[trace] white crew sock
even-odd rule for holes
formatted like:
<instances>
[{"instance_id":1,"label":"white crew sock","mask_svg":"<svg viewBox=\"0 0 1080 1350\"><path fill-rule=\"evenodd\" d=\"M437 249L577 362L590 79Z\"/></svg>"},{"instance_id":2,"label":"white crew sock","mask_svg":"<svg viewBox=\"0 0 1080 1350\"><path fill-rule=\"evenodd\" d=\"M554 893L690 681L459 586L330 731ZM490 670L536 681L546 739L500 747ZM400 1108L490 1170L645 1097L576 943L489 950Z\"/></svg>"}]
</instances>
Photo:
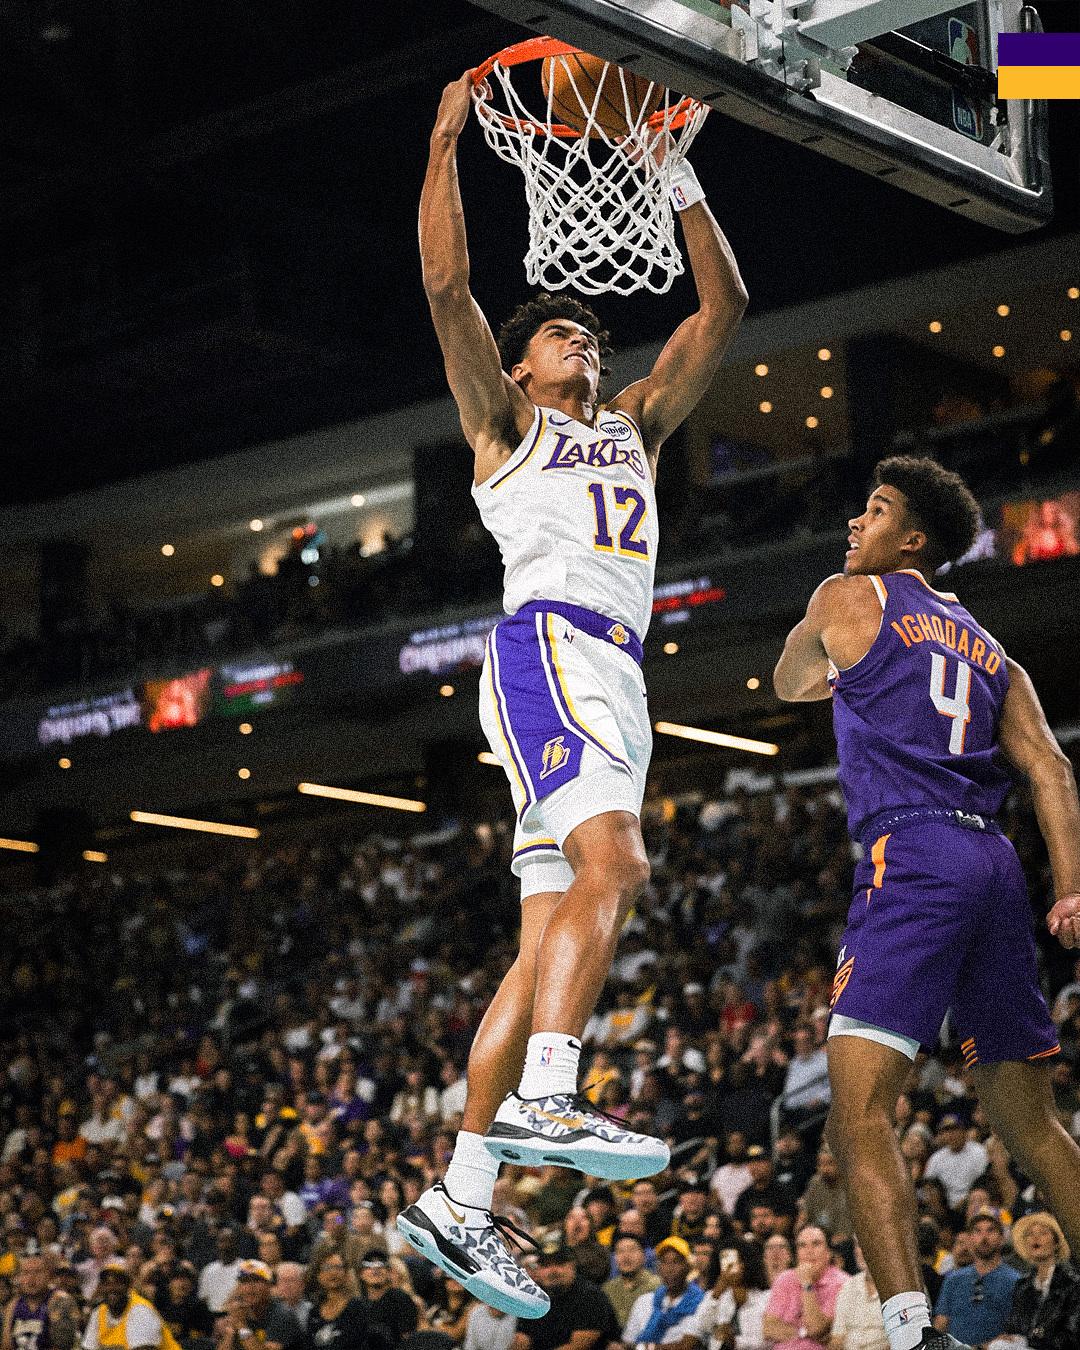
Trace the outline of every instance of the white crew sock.
<instances>
[{"instance_id":1,"label":"white crew sock","mask_svg":"<svg viewBox=\"0 0 1080 1350\"><path fill-rule=\"evenodd\" d=\"M490 1210L494 1186L501 1163L484 1146L482 1135L461 1130L457 1136L454 1152L442 1181L449 1196L460 1204Z\"/></svg>"},{"instance_id":2,"label":"white crew sock","mask_svg":"<svg viewBox=\"0 0 1080 1350\"><path fill-rule=\"evenodd\" d=\"M540 1032L529 1036L522 1078L517 1094L526 1100L561 1094L576 1093L581 1041L562 1033L552 1032Z\"/></svg>"},{"instance_id":3,"label":"white crew sock","mask_svg":"<svg viewBox=\"0 0 1080 1350\"><path fill-rule=\"evenodd\" d=\"M884 1324L889 1341L890 1350L914 1350L921 1342L924 1329L931 1326L930 1306L926 1295L922 1290L895 1295L882 1305Z\"/></svg>"}]
</instances>

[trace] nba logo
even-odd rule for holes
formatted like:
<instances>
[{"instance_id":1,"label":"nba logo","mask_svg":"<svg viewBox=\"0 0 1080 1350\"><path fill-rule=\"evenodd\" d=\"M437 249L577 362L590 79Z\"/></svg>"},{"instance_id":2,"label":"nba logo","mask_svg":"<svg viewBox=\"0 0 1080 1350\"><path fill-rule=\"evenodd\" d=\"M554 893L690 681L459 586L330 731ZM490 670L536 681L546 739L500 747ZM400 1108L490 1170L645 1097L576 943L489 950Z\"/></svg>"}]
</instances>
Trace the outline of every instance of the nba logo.
<instances>
[{"instance_id":1,"label":"nba logo","mask_svg":"<svg viewBox=\"0 0 1080 1350\"><path fill-rule=\"evenodd\" d=\"M543 1066L550 1066L553 1054L553 1048L549 1046L542 1048L540 1055L540 1064Z\"/></svg>"}]
</instances>

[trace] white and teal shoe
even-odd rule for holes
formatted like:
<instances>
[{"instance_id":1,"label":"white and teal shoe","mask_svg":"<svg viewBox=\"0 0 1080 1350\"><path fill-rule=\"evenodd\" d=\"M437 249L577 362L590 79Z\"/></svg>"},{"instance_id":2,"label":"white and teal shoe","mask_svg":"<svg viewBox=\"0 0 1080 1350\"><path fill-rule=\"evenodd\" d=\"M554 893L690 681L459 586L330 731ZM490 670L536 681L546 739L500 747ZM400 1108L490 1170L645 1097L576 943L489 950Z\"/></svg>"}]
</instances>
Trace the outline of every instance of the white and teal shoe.
<instances>
[{"instance_id":1,"label":"white and teal shoe","mask_svg":"<svg viewBox=\"0 0 1080 1350\"><path fill-rule=\"evenodd\" d=\"M607 1180L639 1180L663 1171L670 1162L670 1148L661 1140L626 1130L618 1120L595 1107L583 1093L561 1094L535 1099L524 1099L512 1092L503 1101L484 1140L485 1147L500 1161L525 1166L559 1165Z\"/></svg>"},{"instance_id":2,"label":"white and teal shoe","mask_svg":"<svg viewBox=\"0 0 1080 1350\"><path fill-rule=\"evenodd\" d=\"M397 1217L397 1229L420 1252L451 1277L461 1283L469 1294L508 1314L527 1319L541 1318L551 1306L547 1295L518 1264L506 1245L507 1237L518 1246L534 1246L528 1235L502 1216L494 1216L487 1210L454 1202L442 1183L437 1183Z\"/></svg>"}]
</instances>

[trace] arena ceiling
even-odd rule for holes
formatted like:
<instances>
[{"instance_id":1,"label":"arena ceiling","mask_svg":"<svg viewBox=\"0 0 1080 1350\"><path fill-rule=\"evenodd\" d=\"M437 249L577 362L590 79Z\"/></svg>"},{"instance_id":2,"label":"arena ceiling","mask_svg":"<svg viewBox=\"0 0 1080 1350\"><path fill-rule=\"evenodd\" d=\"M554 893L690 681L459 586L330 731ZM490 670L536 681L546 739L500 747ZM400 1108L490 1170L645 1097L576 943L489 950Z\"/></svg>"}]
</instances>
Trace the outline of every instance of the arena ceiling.
<instances>
[{"instance_id":1,"label":"arena ceiling","mask_svg":"<svg viewBox=\"0 0 1080 1350\"><path fill-rule=\"evenodd\" d=\"M179 7L161 0L0 0L0 439L8 464L0 501L33 501L158 468L201 460L442 392L443 380L423 301L415 242L415 214L430 125L443 83L522 32L459 0L400 0L383 8L331 0L309 8L277 0L192 0ZM715 115L694 154L700 174L737 251L759 312L999 249L1008 238ZM486 150L473 128L461 156L477 298L494 319L523 296L524 205L518 179ZM609 302L603 312L623 346L659 338L683 315L690 298L685 284L666 298ZM1077 108L1054 109L1058 213L1049 233L1075 230L1080 219L1076 178ZM1061 26L1053 2L1043 6L1048 26Z\"/></svg>"}]
</instances>

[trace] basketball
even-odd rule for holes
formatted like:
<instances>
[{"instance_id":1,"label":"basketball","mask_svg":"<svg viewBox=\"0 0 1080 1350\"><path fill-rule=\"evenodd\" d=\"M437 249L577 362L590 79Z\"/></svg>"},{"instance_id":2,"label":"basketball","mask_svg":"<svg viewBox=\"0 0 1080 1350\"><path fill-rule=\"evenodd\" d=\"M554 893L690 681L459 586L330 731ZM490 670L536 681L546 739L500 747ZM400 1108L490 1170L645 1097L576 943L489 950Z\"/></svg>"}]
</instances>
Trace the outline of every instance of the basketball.
<instances>
[{"instance_id":1,"label":"basketball","mask_svg":"<svg viewBox=\"0 0 1080 1350\"><path fill-rule=\"evenodd\" d=\"M606 134L613 137L625 135L641 114L650 115L658 108L665 94L664 88L585 52L544 59L541 75L545 98L550 94L552 117L583 134L586 128L588 111L596 104L593 122ZM599 135L594 129L590 134Z\"/></svg>"}]
</instances>

